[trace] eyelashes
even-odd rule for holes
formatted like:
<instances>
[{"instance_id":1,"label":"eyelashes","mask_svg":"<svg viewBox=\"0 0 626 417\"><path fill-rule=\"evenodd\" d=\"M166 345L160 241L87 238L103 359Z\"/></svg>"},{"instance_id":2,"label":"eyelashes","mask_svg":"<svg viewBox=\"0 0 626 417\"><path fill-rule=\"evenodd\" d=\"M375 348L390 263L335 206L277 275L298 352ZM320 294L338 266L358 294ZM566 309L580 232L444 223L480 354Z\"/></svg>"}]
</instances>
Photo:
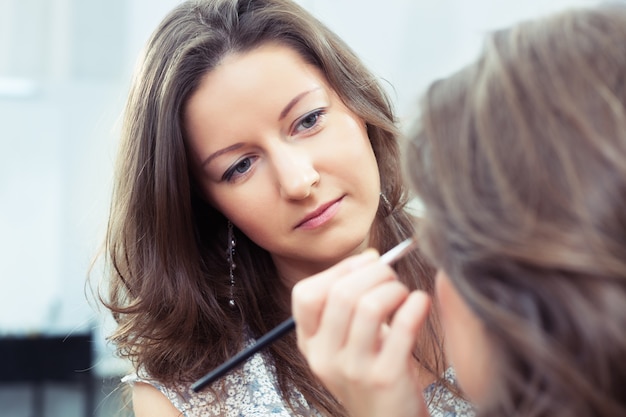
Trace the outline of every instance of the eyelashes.
<instances>
[{"instance_id":1,"label":"eyelashes","mask_svg":"<svg viewBox=\"0 0 626 417\"><path fill-rule=\"evenodd\" d=\"M259 157L252 156L248 156L238 161L225 172L221 180L230 182L240 176L244 174L251 169L253 162Z\"/></svg>"},{"instance_id":2,"label":"eyelashes","mask_svg":"<svg viewBox=\"0 0 626 417\"><path fill-rule=\"evenodd\" d=\"M306 131L311 130L316 128L321 120L325 114L325 109L322 108L311 111L296 121L292 129L292 135L300 133Z\"/></svg>"}]
</instances>

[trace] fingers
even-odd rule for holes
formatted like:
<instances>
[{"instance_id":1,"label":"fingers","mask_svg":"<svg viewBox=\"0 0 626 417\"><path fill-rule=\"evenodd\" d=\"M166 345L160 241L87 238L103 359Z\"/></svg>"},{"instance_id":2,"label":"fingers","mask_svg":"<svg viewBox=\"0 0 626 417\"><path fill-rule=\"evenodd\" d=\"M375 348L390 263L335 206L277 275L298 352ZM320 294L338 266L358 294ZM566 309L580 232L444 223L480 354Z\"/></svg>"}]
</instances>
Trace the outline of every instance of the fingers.
<instances>
[{"instance_id":1,"label":"fingers","mask_svg":"<svg viewBox=\"0 0 626 417\"><path fill-rule=\"evenodd\" d=\"M413 353L423 325L429 312L430 298L423 292L409 293L405 286L397 282L386 282L372 289L361 298L355 311L349 332L348 340L336 354L342 365L344 375L349 380L354 381L377 380L377 384L392 383L398 377L406 373L406 369L414 366Z\"/></svg>"},{"instance_id":2,"label":"fingers","mask_svg":"<svg viewBox=\"0 0 626 417\"><path fill-rule=\"evenodd\" d=\"M306 279L302 280L295 285L292 291L292 313L297 324L297 329L298 334L308 338L316 332L320 323L322 312L325 308L329 290L333 285L351 272L357 270L361 267L375 262L378 258L377 252L373 250L368 250L359 255L345 259L341 262L325 271Z\"/></svg>"},{"instance_id":3,"label":"fingers","mask_svg":"<svg viewBox=\"0 0 626 417\"><path fill-rule=\"evenodd\" d=\"M411 292L397 280L394 270L380 261L376 252L369 252L349 259L324 272L302 281L295 286L292 295L293 312L296 323L298 346L306 358L311 369L334 395L355 415L382 416L398 404L403 404L401 416L427 415L420 391L419 368L412 355L430 308L430 298L423 292Z\"/></svg>"},{"instance_id":4,"label":"fingers","mask_svg":"<svg viewBox=\"0 0 626 417\"><path fill-rule=\"evenodd\" d=\"M363 295L385 282L396 282L395 272L388 266L376 261L377 258L363 264L346 274L334 278L334 283L324 290L327 294L321 313L316 308L310 310L312 315L318 316L303 318L310 323L316 321L308 330L297 330L300 325L297 321L296 329L298 340L298 346L307 358L311 367L323 374L331 373L335 366L334 362L341 359L341 353L348 351L343 348L351 331L353 317ZM378 323L385 320L384 315L393 307L385 309L379 309L377 313L379 317L374 320ZM355 356L346 353L351 362L355 360ZM296 308L298 302L294 301Z\"/></svg>"},{"instance_id":5,"label":"fingers","mask_svg":"<svg viewBox=\"0 0 626 417\"><path fill-rule=\"evenodd\" d=\"M389 328L386 333L385 342L378 357L379 366L391 375L402 373L406 363L412 361L412 355L416 345L422 327L428 316L431 304L429 296L425 293L421 291L414 291L406 298L395 312Z\"/></svg>"},{"instance_id":6,"label":"fingers","mask_svg":"<svg viewBox=\"0 0 626 417\"><path fill-rule=\"evenodd\" d=\"M372 262L353 271L338 281L330 288L325 308L322 314L317 334L323 341L325 348L332 350L338 349L344 345L350 332L355 309L362 308L363 298L367 293L383 283L396 281L395 272L388 266L379 262ZM378 302L371 296L364 299L369 300L370 312L373 315L384 313L384 306ZM380 322L381 317L372 317L376 322Z\"/></svg>"},{"instance_id":7,"label":"fingers","mask_svg":"<svg viewBox=\"0 0 626 417\"><path fill-rule=\"evenodd\" d=\"M343 370L356 377L361 370L360 364L374 360L384 368L388 366L404 366L402 358L409 359L415 346L419 331L428 313L430 302L425 294L417 292L409 294L407 288L398 281L392 268L380 262L376 252L370 251L350 258L319 274L299 282L293 289L292 302L299 348L307 358L311 367L321 374L335 366L333 362L341 361Z\"/></svg>"},{"instance_id":8,"label":"fingers","mask_svg":"<svg viewBox=\"0 0 626 417\"><path fill-rule=\"evenodd\" d=\"M389 318L401 305L406 299L408 295L408 290L404 285L397 281L390 281L379 285L366 292L359 300L355 310L350 328L350 332L346 344L356 347L351 354L364 360L373 354L377 353L380 347L381 339L385 336L388 329L384 328Z\"/></svg>"}]
</instances>

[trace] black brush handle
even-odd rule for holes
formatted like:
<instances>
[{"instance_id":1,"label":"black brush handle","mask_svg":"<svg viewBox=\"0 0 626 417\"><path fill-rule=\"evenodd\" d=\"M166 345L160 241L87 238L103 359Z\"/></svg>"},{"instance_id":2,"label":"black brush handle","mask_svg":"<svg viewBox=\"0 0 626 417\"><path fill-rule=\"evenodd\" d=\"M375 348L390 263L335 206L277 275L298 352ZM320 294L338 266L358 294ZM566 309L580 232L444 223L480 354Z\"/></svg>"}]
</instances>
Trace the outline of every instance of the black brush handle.
<instances>
[{"instance_id":1,"label":"black brush handle","mask_svg":"<svg viewBox=\"0 0 626 417\"><path fill-rule=\"evenodd\" d=\"M197 392L207 385L213 382L236 367L256 353L291 331L295 330L295 322L292 316L261 337L254 344L240 352L222 364L194 383L191 387L194 392Z\"/></svg>"}]
</instances>

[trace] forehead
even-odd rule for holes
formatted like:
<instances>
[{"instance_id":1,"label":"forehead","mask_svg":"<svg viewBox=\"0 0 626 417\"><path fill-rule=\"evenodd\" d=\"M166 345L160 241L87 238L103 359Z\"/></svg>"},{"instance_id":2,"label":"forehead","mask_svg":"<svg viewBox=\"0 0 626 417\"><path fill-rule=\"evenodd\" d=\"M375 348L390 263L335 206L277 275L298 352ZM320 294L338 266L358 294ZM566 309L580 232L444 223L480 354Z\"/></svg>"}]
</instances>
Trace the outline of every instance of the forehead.
<instances>
[{"instance_id":1,"label":"forehead","mask_svg":"<svg viewBox=\"0 0 626 417\"><path fill-rule=\"evenodd\" d=\"M226 95L233 98L238 94L245 97L250 97L254 92L266 95L283 91L288 95L293 88L302 88L307 85L316 84L330 89L325 76L318 68L307 61L291 47L279 43L269 42L249 50L229 53L221 60L217 66L203 76L198 91L215 96ZM194 94L191 99L198 94Z\"/></svg>"},{"instance_id":2,"label":"forehead","mask_svg":"<svg viewBox=\"0 0 626 417\"><path fill-rule=\"evenodd\" d=\"M323 73L305 60L291 47L275 43L267 43L247 51L231 53L225 56L217 66L204 75L198 88L188 99L184 109L184 123L189 130L199 129L206 130L211 129L230 130L229 126L236 127L250 120L249 115L264 116L275 120L288 103L303 92L317 90L334 97L334 92L327 82Z\"/></svg>"}]
</instances>

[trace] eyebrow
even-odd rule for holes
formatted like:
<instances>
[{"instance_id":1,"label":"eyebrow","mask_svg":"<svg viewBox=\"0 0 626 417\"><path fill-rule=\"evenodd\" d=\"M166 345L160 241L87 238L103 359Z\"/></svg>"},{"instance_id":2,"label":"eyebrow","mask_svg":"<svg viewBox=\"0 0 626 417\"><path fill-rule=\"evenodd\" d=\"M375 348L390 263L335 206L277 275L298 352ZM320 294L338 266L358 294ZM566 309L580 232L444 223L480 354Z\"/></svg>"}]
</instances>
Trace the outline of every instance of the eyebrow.
<instances>
[{"instance_id":1,"label":"eyebrow","mask_svg":"<svg viewBox=\"0 0 626 417\"><path fill-rule=\"evenodd\" d=\"M297 95L284 107L279 116L278 120L280 121L284 119L292 108L304 97L309 94L316 91L322 89L319 86L309 90L301 93ZM213 153L206 158L201 164L202 167L208 165L211 161L220 156L229 152L236 150L240 148L245 145L242 143L236 143L225 148L219 150Z\"/></svg>"},{"instance_id":2,"label":"eyebrow","mask_svg":"<svg viewBox=\"0 0 626 417\"><path fill-rule=\"evenodd\" d=\"M281 112L279 116L279 121L285 118L286 116L293 107L305 96L313 92L322 89L319 86L309 90L301 93L294 97L285 107Z\"/></svg>"},{"instance_id":3,"label":"eyebrow","mask_svg":"<svg viewBox=\"0 0 626 417\"><path fill-rule=\"evenodd\" d=\"M213 160L218 157L222 155L240 148L245 145L242 143L236 143L234 144L229 146L225 148L219 150L210 155L203 161L202 160L201 166L203 167L207 165Z\"/></svg>"}]
</instances>

